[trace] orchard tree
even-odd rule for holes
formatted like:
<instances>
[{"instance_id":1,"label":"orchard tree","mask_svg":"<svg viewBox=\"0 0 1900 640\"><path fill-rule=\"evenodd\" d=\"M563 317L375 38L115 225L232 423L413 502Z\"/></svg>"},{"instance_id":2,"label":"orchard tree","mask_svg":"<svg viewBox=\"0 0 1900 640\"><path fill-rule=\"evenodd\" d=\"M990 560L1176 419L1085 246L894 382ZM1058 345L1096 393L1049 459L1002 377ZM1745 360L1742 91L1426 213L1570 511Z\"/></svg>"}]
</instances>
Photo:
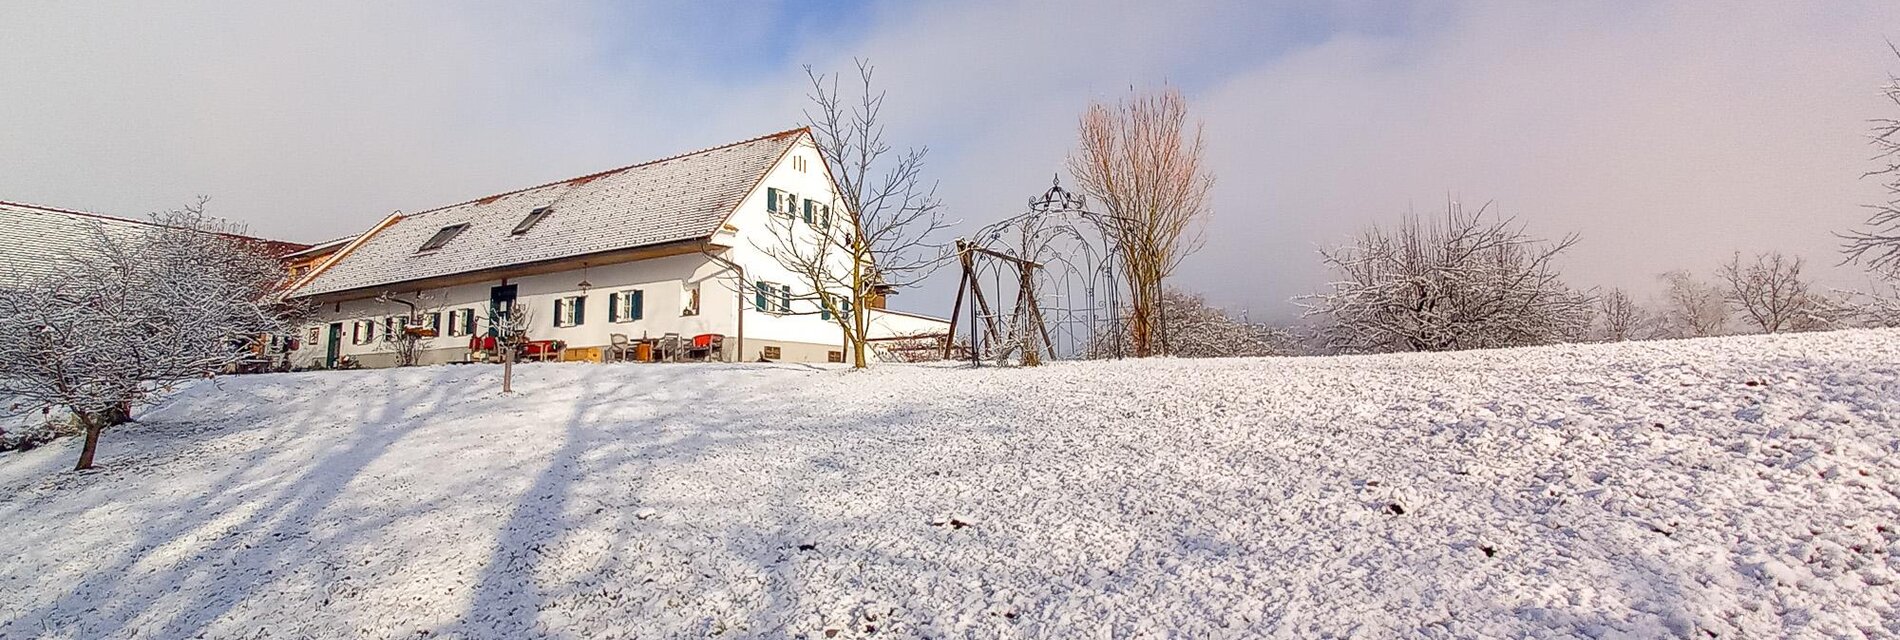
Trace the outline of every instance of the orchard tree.
<instances>
[{"instance_id":1,"label":"orchard tree","mask_svg":"<svg viewBox=\"0 0 1900 640\"><path fill-rule=\"evenodd\" d=\"M1658 276L1666 285L1665 302L1657 333L1658 337L1677 338L1706 337L1720 335L1726 331L1730 315L1724 292L1715 285L1705 282L1686 270L1674 270Z\"/></svg>"},{"instance_id":2,"label":"orchard tree","mask_svg":"<svg viewBox=\"0 0 1900 640\"><path fill-rule=\"evenodd\" d=\"M1411 215L1395 229L1369 228L1350 245L1323 250L1320 255L1337 276L1327 291L1304 298L1307 314L1331 320L1321 331L1329 350L1348 352L1439 351L1535 345L1575 340L1586 334L1594 309L1592 296L1565 285L1553 261L1577 241L1575 234L1550 242L1531 236L1512 220L1485 215L1489 205L1469 214L1454 202L1442 217L1428 221Z\"/></svg>"},{"instance_id":3,"label":"orchard tree","mask_svg":"<svg viewBox=\"0 0 1900 640\"><path fill-rule=\"evenodd\" d=\"M1600 323L1599 339L1609 342L1618 342L1638 339L1647 334L1643 326L1647 324L1644 313L1624 290L1617 288L1600 297L1597 312Z\"/></svg>"},{"instance_id":4,"label":"orchard tree","mask_svg":"<svg viewBox=\"0 0 1900 640\"><path fill-rule=\"evenodd\" d=\"M89 242L65 256L70 267L0 292L0 389L18 399L22 408L58 408L68 411L84 432L84 444L75 469L91 468L102 431L128 416L131 406L179 382L215 376L246 359L258 338L287 331L292 312L277 299L285 280L281 265L262 245L239 235L241 227L206 216L203 199L191 207L154 215L155 226L129 234L96 226Z\"/></svg>"},{"instance_id":5,"label":"orchard tree","mask_svg":"<svg viewBox=\"0 0 1900 640\"><path fill-rule=\"evenodd\" d=\"M1805 261L1798 257L1790 258L1778 252L1757 254L1751 262L1744 264L1738 252L1720 270L1719 275L1726 286L1725 299L1729 306L1765 333L1817 330L1831 325L1828 301L1811 291L1801 274Z\"/></svg>"},{"instance_id":6,"label":"orchard tree","mask_svg":"<svg viewBox=\"0 0 1900 640\"><path fill-rule=\"evenodd\" d=\"M1870 270L1891 278L1900 275L1900 115L1874 119L1869 138L1876 151L1875 157L1880 166L1862 176L1882 178L1887 195L1885 201L1868 206L1872 211L1862 228L1844 235L1845 243L1843 248L1849 261L1860 262ZM1890 74L1888 84L1881 90L1892 107L1900 108L1900 77ZM1900 49L1890 45L1896 55L1900 57Z\"/></svg>"}]
</instances>

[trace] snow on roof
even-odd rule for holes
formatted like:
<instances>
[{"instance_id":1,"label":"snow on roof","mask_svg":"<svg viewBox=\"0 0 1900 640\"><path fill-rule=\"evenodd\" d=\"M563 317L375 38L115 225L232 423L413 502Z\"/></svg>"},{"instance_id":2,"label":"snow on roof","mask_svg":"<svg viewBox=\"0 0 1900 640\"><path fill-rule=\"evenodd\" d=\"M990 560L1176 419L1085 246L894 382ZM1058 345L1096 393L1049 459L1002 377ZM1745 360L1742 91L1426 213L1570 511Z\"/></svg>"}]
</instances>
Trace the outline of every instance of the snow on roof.
<instances>
[{"instance_id":1,"label":"snow on roof","mask_svg":"<svg viewBox=\"0 0 1900 640\"><path fill-rule=\"evenodd\" d=\"M107 233L128 237L158 225L154 222L106 215L96 213L0 200L0 282L15 283L52 273L71 256L92 250L94 234L102 230ZM244 241L258 243L275 256L304 249L307 245L240 235L230 235Z\"/></svg>"},{"instance_id":2,"label":"snow on roof","mask_svg":"<svg viewBox=\"0 0 1900 640\"><path fill-rule=\"evenodd\" d=\"M486 270L508 266L709 237L789 147L805 134L805 129L795 129L721 146L403 216L361 242L296 291L297 296L306 296ZM437 251L419 252L424 243L446 227L469 225ZM524 217L539 207L552 207L548 216L521 234L511 233Z\"/></svg>"}]
</instances>

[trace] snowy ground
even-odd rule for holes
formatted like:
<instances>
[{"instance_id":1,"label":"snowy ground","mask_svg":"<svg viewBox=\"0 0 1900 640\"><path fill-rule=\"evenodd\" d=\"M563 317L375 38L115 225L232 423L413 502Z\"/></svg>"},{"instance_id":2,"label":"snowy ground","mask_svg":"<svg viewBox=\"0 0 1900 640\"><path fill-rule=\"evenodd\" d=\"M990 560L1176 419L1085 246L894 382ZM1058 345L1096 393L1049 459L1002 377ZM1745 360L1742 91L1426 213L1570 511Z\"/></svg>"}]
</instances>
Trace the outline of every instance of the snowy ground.
<instances>
[{"instance_id":1,"label":"snowy ground","mask_svg":"<svg viewBox=\"0 0 1900 640\"><path fill-rule=\"evenodd\" d=\"M144 415L145 423L107 434L100 472L70 473L76 441L0 457L0 637L142 638L463 637L1324 637L1329 636L1892 637L1900 623L1900 332L1859 332L1411 356L1064 364L1026 371L895 367L859 374L806 366L522 366L517 396L497 396L497 369L473 366L238 377L194 387Z\"/></svg>"}]
</instances>

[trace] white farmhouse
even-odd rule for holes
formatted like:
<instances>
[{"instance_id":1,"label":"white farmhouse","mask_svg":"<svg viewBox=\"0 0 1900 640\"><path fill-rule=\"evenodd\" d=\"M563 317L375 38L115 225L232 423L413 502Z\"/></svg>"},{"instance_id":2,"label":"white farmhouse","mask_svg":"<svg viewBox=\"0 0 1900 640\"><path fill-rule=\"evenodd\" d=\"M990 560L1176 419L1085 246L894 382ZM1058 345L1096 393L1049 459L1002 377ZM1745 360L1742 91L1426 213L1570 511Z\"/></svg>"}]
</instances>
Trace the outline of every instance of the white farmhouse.
<instances>
[{"instance_id":1,"label":"white farmhouse","mask_svg":"<svg viewBox=\"0 0 1900 640\"><path fill-rule=\"evenodd\" d=\"M423 340L419 364L464 362L501 313L512 306L526 312L528 340L564 343L564 360L613 358L613 345L721 340L720 360L842 361L846 350L842 331L806 299L808 286L759 248L774 245L769 215L789 216L797 224L848 223L849 217L827 215L837 189L806 129L798 129L412 214L394 214L348 243L292 285L291 296L314 304L317 311L304 329L292 363L307 367L335 367L343 357L373 368L397 363L390 338L413 315L437 336ZM903 333L926 333L943 322L899 313L873 325L899 327Z\"/></svg>"}]
</instances>

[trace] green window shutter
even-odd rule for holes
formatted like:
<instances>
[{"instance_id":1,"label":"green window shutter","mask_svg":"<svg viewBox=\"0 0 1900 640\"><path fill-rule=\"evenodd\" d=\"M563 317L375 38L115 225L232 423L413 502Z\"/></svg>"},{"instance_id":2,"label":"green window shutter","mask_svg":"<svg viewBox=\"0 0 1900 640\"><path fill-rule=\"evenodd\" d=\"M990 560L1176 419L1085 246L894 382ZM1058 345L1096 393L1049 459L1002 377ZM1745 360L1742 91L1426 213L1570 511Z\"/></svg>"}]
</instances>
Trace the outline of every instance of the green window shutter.
<instances>
[{"instance_id":1,"label":"green window shutter","mask_svg":"<svg viewBox=\"0 0 1900 640\"><path fill-rule=\"evenodd\" d=\"M553 324L558 327L565 326L564 322L565 300L557 297L554 304L554 311Z\"/></svg>"},{"instance_id":2,"label":"green window shutter","mask_svg":"<svg viewBox=\"0 0 1900 640\"><path fill-rule=\"evenodd\" d=\"M620 302L621 294L616 292L609 295L609 322L618 322L622 320L620 306Z\"/></svg>"},{"instance_id":3,"label":"green window shutter","mask_svg":"<svg viewBox=\"0 0 1900 640\"><path fill-rule=\"evenodd\" d=\"M758 311L768 311L768 296L767 283L760 281L755 284L755 309Z\"/></svg>"},{"instance_id":4,"label":"green window shutter","mask_svg":"<svg viewBox=\"0 0 1900 640\"><path fill-rule=\"evenodd\" d=\"M778 308L781 313L789 313L791 298L788 286L781 286L778 288L779 298L779 306Z\"/></svg>"},{"instance_id":5,"label":"green window shutter","mask_svg":"<svg viewBox=\"0 0 1900 640\"><path fill-rule=\"evenodd\" d=\"M850 296L840 296L839 303L841 313L848 315L852 313L852 309L853 301Z\"/></svg>"},{"instance_id":6,"label":"green window shutter","mask_svg":"<svg viewBox=\"0 0 1900 640\"><path fill-rule=\"evenodd\" d=\"M803 201L802 213L803 221L808 224L814 224L814 208L817 203L812 200L808 199Z\"/></svg>"},{"instance_id":7,"label":"green window shutter","mask_svg":"<svg viewBox=\"0 0 1900 640\"><path fill-rule=\"evenodd\" d=\"M776 212L778 209L779 191L775 188L767 188L767 200L768 212Z\"/></svg>"},{"instance_id":8,"label":"green window shutter","mask_svg":"<svg viewBox=\"0 0 1900 640\"><path fill-rule=\"evenodd\" d=\"M634 290L629 293L629 318L633 320L639 320L644 318L644 290Z\"/></svg>"},{"instance_id":9,"label":"green window shutter","mask_svg":"<svg viewBox=\"0 0 1900 640\"><path fill-rule=\"evenodd\" d=\"M828 303L829 295L821 297L820 302L820 314L821 320L829 321L832 317L831 307Z\"/></svg>"},{"instance_id":10,"label":"green window shutter","mask_svg":"<svg viewBox=\"0 0 1900 640\"><path fill-rule=\"evenodd\" d=\"M573 303L574 307L573 312L573 322L571 326L579 326L585 324L585 303L588 297L584 295L576 298Z\"/></svg>"}]
</instances>

